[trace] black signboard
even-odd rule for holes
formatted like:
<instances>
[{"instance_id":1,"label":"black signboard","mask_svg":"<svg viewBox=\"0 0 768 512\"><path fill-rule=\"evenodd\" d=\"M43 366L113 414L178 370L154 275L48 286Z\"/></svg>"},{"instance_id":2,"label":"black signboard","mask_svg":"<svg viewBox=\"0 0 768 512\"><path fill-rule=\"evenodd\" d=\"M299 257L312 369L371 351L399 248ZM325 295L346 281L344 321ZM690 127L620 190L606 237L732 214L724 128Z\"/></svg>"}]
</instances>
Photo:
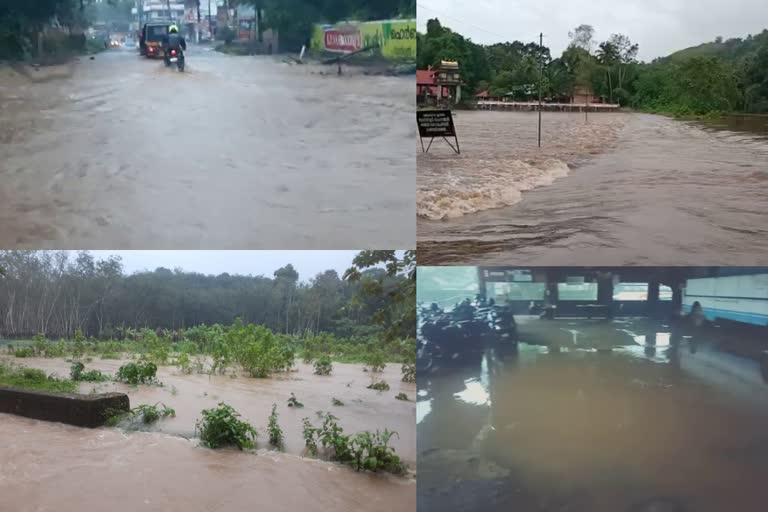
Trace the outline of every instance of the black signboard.
<instances>
[{"instance_id":1,"label":"black signboard","mask_svg":"<svg viewBox=\"0 0 768 512\"><path fill-rule=\"evenodd\" d=\"M428 152L435 137L442 137L451 148L458 154L460 154L460 150L451 110L421 110L417 112L417 121L423 152ZM429 144L425 150L423 140L425 138L430 138ZM447 137L453 137L456 143L455 147L448 141Z\"/></svg>"}]
</instances>

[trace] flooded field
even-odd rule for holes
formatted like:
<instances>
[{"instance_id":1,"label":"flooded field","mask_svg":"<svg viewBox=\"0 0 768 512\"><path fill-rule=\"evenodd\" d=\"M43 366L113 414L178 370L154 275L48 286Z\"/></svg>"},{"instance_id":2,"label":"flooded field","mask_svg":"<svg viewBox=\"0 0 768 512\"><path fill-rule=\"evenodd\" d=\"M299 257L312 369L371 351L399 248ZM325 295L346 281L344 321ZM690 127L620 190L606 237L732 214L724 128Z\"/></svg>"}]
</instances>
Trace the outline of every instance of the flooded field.
<instances>
[{"instance_id":1,"label":"flooded field","mask_svg":"<svg viewBox=\"0 0 768 512\"><path fill-rule=\"evenodd\" d=\"M418 154L417 203L420 264L509 264L535 261L538 265L623 264L758 264L755 255L765 253L768 198L762 191L768 176L768 140L763 119L728 119L710 123L683 122L660 116L641 114L591 114L586 126L583 114L544 113L542 149L536 148L536 113L458 112L456 122L462 148L461 157L436 142L429 154Z\"/></svg>"},{"instance_id":2,"label":"flooded field","mask_svg":"<svg viewBox=\"0 0 768 512\"><path fill-rule=\"evenodd\" d=\"M414 465L416 458L416 443L414 427L414 402L399 401L393 397L403 391L412 401L415 397L415 384L401 382L400 365L390 364L375 378L387 381L391 387L390 391L379 392L365 388L371 381L371 374L363 371L363 365L333 363L334 370L331 376L314 376L312 366L299 363L298 370L266 379L227 375L184 375L175 367L159 366L157 377L163 386L140 385L136 386L113 382L95 383L80 382L80 393L117 391L127 393L132 406L162 402L176 411L176 417L160 421L153 429L166 433L192 439L195 435L195 423L202 409L214 407L223 401L232 406L248 421L260 430L261 444L267 446L265 430L273 402L278 404L279 421L285 435L285 452L300 455L304 453L301 418L309 417L318 424L317 412L331 412L340 419L339 424L349 433L387 428L399 432L399 438L394 438L391 443L408 464ZM71 364L63 359L15 358L3 355L0 360L41 369L68 379ZM98 370L113 376L125 361L95 359L85 367ZM292 392L305 407L296 409L286 406ZM342 401L345 406L332 406L333 397Z\"/></svg>"},{"instance_id":3,"label":"flooded field","mask_svg":"<svg viewBox=\"0 0 768 512\"><path fill-rule=\"evenodd\" d=\"M548 321L522 316L518 322L522 344L517 348L486 347L474 358L459 358L437 370L419 376L418 430L419 442L419 511L514 510L524 512L718 512L729 510L756 512L765 510L768 499L768 396L755 354L746 349L738 356L726 348L753 344L734 331L693 333L678 337L666 326L650 320L587 321L579 319Z\"/></svg>"},{"instance_id":4,"label":"flooded field","mask_svg":"<svg viewBox=\"0 0 768 512\"><path fill-rule=\"evenodd\" d=\"M412 479L357 473L335 464L272 452L261 452L256 455L227 449L215 451L196 447L193 442L164 434L139 432L126 434L116 429L85 429L0 414L0 493L2 497L2 509L17 512L35 512L89 510L105 510L120 512L181 510L195 512L268 510L272 511L327 510L351 511L366 510L384 511L414 509L416 486Z\"/></svg>"},{"instance_id":5,"label":"flooded field","mask_svg":"<svg viewBox=\"0 0 768 512\"><path fill-rule=\"evenodd\" d=\"M346 68L344 77L336 77L334 67L289 65L271 57L235 57L191 47L187 57L188 71L182 74L127 50L99 54L93 61L83 58L71 78L32 84L6 67L0 67L0 225L0 244L5 248L112 249L265 248L412 247L414 236L413 77L364 76L362 69Z\"/></svg>"},{"instance_id":6,"label":"flooded field","mask_svg":"<svg viewBox=\"0 0 768 512\"><path fill-rule=\"evenodd\" d=\"M0 438L13 440L0 447L0 485L0 494L13 496L10 505L4 497L3 504L20 511L60 510L63 502L81 509L106 509L119 511L184 509L194 511L251 510L255 503L268 503L273 510L413 510L416 492L415 473L404 477L358 473L338 464L305 457L301 418L308 417L319 426L318 412L332 412L346 433L391 429L399 433L390 443L415 472L416 455L415 420L415 384L400 383L400 365L391 364L377 377L386 380L392 388L384 393L366 389L372 378L358 365L335 363L333 376L316 376L309 365L298 364L298 371L265 380L229 375L184 375L172 367L160 367L157 375L163 386L147 385L131 386L113 382L80 384L81 393L117 391L128 393L132 407L160 402L176 410L176 417L162 420L141 433L109 428L91 430L0 414ZM222 401L232 406L259 431L256 454L227 449L215 451L196 446L195 425L202 409L214 407ZM15 358L4 355L0 359L68 377L70 364L63 359ZM283 453L268 450L266 427L273 402L278 405L279 423L286 437ZM122 361L95 359L85 367L114 375ZM293 392L304 408L288 407L287 400ZM83 493L83 481L105 491L98 493ZM401 391L410 397L409 403L393 398ZM344 406L332 405L333 397L342 401Z\"/></svg>"}]
</instances>

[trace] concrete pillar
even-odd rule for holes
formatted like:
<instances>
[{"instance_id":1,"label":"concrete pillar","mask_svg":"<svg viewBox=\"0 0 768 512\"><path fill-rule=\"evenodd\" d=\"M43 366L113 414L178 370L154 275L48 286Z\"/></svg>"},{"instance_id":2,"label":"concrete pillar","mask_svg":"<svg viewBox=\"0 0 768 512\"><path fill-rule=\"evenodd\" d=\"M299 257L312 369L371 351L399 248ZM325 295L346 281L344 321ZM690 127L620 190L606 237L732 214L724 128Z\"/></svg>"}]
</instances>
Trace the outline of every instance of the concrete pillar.
<instances>
[{"instance_id":1,"label":"concrete pillar","mask_svg":"<svg viewBox=\"0 0 768 512\"><path fill-rule=\"evenodd\" d=\"M648 282L648 287L647 294L648 292L647 305L647 314L652 317L657 317L659 310L659 286L660 286L658 281Z\"/></svg>"}]
</instances>

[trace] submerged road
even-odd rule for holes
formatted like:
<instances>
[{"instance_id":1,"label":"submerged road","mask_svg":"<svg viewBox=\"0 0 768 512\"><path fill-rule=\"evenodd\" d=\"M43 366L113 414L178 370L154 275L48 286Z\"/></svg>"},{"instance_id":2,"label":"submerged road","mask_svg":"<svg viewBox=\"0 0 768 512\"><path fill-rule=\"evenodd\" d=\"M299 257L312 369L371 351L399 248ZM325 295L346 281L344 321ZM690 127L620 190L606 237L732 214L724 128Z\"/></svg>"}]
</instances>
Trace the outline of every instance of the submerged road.
<instances>
[{"instance_id":1,"label":"submerged road","mask_svg":"<svg viewBox=\"0 0 768 512\"><path fill-rule=\"evenodd\" d=\"M6 69L0 69L0 241L4 248L94 249L98 248L185 249L201 248L340 249L412 247L415 239L415 171L412 78L370 77L350 68L342 78L326 67L289 65L271 57L232 57L203 48L189 49L185 74L126 50L109 52L79 62L71 78L33 84Z\"/></svg>"}]
</instances>

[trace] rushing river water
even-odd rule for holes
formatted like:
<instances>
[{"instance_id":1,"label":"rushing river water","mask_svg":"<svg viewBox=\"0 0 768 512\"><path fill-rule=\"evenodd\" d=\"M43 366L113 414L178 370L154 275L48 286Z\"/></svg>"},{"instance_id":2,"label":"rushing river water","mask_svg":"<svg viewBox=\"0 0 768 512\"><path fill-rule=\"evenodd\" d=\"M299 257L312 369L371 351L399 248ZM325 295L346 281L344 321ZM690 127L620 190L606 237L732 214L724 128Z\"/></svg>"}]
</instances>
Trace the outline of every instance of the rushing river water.
<instances>
[{"instance_id":1,"label":"rushing river water","mask_svg":"<svg viewBox=\"0 0 768 512\"><path fill-rule=\"evenodd\" d=\"M474 264L515 263L559 265L600 264L758 264L768 262L768 195L768 130L764 117L741 117L706 123L683 122L660 116L640 114L591 114L586 125L583 114L544 113L542 149L536 146L536 114L495 112L459 112L456 121L463 152L460 157L436 142L429 154L418 154L417 212L420 262L426 264Z\"/></svg>"},{"instance_id":2,"label":"rushing river water","mask_svg":"<svg viewBox=\"0 0 768 512\"><path fill-rule=\"evenodd\" d=\"M760 512L766 510L768 467L768 399L758 363L751 357L722 352L718 347L737 345L745 341L735 332L716 340L696 335L675 339L667 327L649 320L586 321L578 319L549 321L524 316L518 320L522 343L518 349L487 348L476 362L458 358L453 365L419 376L418 432L419 438L419 512L451 511L592 512Z\"/></svg>"},{"instance_id":3,"label":"rushing river water","mask_svg":"<svg viewBox=\"0 0 768 512\"><path fill-rule=\"evenodd\" d=\"M390 365L376 377L386 380L392 389L384 393L366 389L372 378L360 365L335 364L332 377L314 376L310 366L298 364L298 371L268 379L256 379L240 376L182 375L173 367L159 367L158 378L164 386L129 386L112 382L97 384L81 383L80 393L118 391L128 393L132 407L160 402L176 410L176 417L162 420L145 432L128 432L114 428L83 429L0 414L0 511L42 511L107 510L120 512L181 510L186 511L297 511L414 510L416 494L415 474L404 477L358 473L337 464L303 457L302 418L308 417L319 426L318 412L332 412L347 433L388 428L399 433L390 443L414 471L416 456L415 419L415 384L400 383L400 365ZM196 446L195 423L203 408L210 408L223 401L231 405L259 430L258 453L242 453L235 450L209 450ZM284 453L267 450L266 426L273 402L278 405L279 423L285 435ZM24 358L12 361L66 377L70 364L61 359ZM95 359L85 367L114 374L122 361ZM288 407L286 401L292 392L305 407L298 409ZM411 401L396 400L394 396L403 391ZM332 406L332 397L341 400L344 406Z\"/></svg>"}]
</instances>

